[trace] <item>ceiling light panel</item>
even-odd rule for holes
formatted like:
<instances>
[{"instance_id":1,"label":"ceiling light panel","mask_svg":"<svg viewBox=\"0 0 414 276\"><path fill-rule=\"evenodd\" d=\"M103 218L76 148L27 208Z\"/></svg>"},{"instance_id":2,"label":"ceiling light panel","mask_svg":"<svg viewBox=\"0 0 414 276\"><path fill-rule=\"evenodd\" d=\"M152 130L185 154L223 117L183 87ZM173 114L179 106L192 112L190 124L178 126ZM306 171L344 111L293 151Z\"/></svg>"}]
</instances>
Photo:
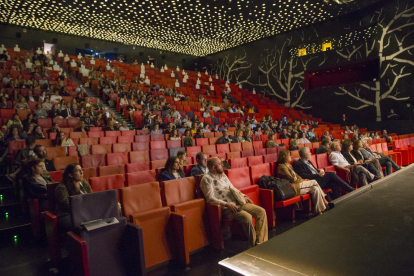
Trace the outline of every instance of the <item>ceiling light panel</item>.
<instances>
[{"instance_id":1,"label":"ceiling light panel","mask_svg":"<svg viewBox=\"0 0 414 276\"><path fill-rule=\"evenodd\" d=\"M328 3L321 1L299 0L233 0L229 1L203 0L76 0L9 0L0 2L0 21L24 27L31 27L44 30L99 39L175 52L197 56L205 56L266 37L275 35L312 24L324 21L366 6L378 0L359 0L340 5L332 1Z\"/></svg>"}]
</instances>

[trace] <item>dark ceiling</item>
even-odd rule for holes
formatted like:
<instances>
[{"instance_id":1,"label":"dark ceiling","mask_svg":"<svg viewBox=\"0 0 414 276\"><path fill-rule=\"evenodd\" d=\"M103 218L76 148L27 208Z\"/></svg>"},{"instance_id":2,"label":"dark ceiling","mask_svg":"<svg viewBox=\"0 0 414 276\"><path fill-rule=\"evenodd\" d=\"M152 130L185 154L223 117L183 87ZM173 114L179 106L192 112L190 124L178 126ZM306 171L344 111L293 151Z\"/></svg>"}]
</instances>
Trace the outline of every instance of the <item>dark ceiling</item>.
<instances>
[{"instance_id":1,"label":"dark ceiling","mask_svg":"<svg viewBox=\"0 0 414 276\"><path fill-rule=\"evenodd\" d=\"M269 1L259 0L151 0L142 1L134 0L77 0L73 1L61 0L9 0L0 2L1 14L1 22L18 25L24 27L30 27L70 34L175 52L198 56L203 56L228 49L249 42L334 18L364 7L379 0L355 0L341 5L336 2L350 0L325 0L331 2L327 3L321 0L312 1L302 0L273 0Z\"/></svg>"}]
</instances>

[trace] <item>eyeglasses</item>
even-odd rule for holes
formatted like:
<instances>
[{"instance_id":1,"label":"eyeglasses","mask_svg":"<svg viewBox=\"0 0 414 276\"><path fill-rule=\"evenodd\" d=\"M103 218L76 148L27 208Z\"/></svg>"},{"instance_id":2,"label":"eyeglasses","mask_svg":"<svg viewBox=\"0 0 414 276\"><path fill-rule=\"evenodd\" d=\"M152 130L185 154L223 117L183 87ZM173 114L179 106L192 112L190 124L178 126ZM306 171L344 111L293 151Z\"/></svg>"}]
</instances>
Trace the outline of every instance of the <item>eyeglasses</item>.
<instances>
[{"instance_id":1,"label":"eyeglasses","mask_svg":"<svg viewBox=\"0 0 414 276\"><path fill-rule=\"evenodd\" d=\"M83 173L83 170L81 169L77 169L79 170L75 170L74 173Z\"/></svg>"}]
</instances>

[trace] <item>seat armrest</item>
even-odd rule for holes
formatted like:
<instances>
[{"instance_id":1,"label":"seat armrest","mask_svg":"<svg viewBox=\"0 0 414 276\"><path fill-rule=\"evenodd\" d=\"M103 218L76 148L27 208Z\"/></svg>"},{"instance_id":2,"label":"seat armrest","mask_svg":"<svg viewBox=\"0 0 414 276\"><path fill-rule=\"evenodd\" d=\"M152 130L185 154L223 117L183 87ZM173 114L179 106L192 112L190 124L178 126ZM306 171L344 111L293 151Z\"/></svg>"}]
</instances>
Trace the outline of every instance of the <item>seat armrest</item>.
<instances>
[{"instance_id":1,"label":"seat armrest","mask_svg":"<svg viewBox=\"0 0 414 276\"><path fill-rule=\"evenodd\" d=\"M180 263L185 266L186 265L190 263L188 248L188 234L186 224L186 219L185 215L183 215L173 212L171 212L171 218L173 226L174 232L174 239L176 248L177 258Z\"/></svg>"},{"instance_id":2,"label":"seat armrest","mask_svg":"<svg viewBox=\"0 0 414 276\"><path fill-rule=\"evenodd\" d=\"M335 170L335 166L331 165L332 166L328 166L324 168L324 171L327 172L337 172Z\"/></svg>"},{"instance_id":3,"label":"seat armrest","mask_svg":"<svg viewBox=\"0 0 414 276\"><path fill-rule=\"evenodd\" d=\"M276 226L275 225L275 221L274 206L274 201L273 190L267 189L259 189L260 193L260 199L262 207L265 209L268 223L268 228L271 229Z\"/></svg>"},{"instance_id":4,"label":"seat armrest","mask_svg":"<svg viewBox=\"0 0 414 276\"><path fill-rule=\"evenodd\" d=\"M89 263L87 246L86 241L76 234L71 231L67 232L68 238L68 248L70 253L69 256L71 265L72 275L79 275L90 276L90 270Z\"/></svg>"},{"instance_id":5,"label":"seat armrest","mask_svg":"<svg viewBox=\"0 0 414 276\"><path fill-rule=\"evenodd\" d=\"M335 170L338 176L343 180L349 184L350 177L348 177L349 172L347 171L343 168L337 166L333 166L335 167Z\"/></svg>"},{"instance_id":6,"label":"seat armrest","mask_svg":"<svg viewBox=\"0 0 414 276\"><path fill-rule=\"evenodd\" d=\"M218 204L208 204L207 202L206 207L207 213L212 236L212 240L213 242L212 247L217 250L222 250L224 247L224 243L222 237L221 229L222 219L222 213L221 206Z\"/></svg>"},{"instance_id":7,"label":"seat armrest","mask_svg":"<svg viewBox=\"0 0 414 276\"><path fill-rule=\"evenodd\" d=\"M58 223L57 218L53 213L46 211L45 210L44 215L46 232L48 247L48 252L52 262L57 266L58 262L60 261L61 257L59 238Z\"/></svg>"},{"instance_id":8,"label":"seat armrest","mask_svg":"<svg viewBox=\"0 0 414 276\"><path fill-rule=\"evenodd\" d=\"M41 217L40 211L39 200L37 199L28 199L29 207L30 218L32 231L35 237L38 238L40 235L40 215Z\"/></svg>"},{"instance_id":9,"label":"seat armrest","mask_svg":"<svg viewBox=\"0 0 414 276\"><path fill-rule=\"evenodd\" d=\"M122 255L125 260L126 266L127 267L128 275L145 275L145 258L143 240L142 228L139 226L133 224L133 223L128 222L125 230L125 234L123 240L126 250L125 254Z\"/></svg>"}]
</instances>

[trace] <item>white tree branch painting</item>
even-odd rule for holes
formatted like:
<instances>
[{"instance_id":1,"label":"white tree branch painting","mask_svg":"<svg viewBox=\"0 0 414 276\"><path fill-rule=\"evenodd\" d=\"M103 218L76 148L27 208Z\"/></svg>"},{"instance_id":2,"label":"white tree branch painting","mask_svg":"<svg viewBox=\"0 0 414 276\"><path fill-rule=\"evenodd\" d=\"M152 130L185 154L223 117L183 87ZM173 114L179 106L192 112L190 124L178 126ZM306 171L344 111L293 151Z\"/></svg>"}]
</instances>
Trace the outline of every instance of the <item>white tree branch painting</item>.
<instances>
[{"instance_id":1,"label":"white tree branch painting","mask_svg":"<svg viewBox=\"0 0 414 276\"><path fill-rule=\"evenodd\" d=\"M243 55L238 56L237 51L233 59L227 54L222 60L218 60L214 65L213 63L212 70L213 74L217 74L220 79L231 82L235 82L236 86L241 84L246 83L253 85L249 80L251 76L251 71L250 67L253 65L246 60L247 56L245 50Z\"/></svg>"},{"instance_id":2,"label":"white tree branch painting","mask_svg":"<svg viewBox=\"0 0 414 276\"><path fill-rule=\"evenodd\" d=\"M380 34L378 40L374 41L372 45L368 42L365 43L366 58L370 56L374 49L375 43L378 43L378 54L380 66L380 79L375 81L375 86L371 87L366 84L360 84L361 87L371 92L371 101L361 97L359 91L352 92L347 89L340 87L341 92L335 92L336 95L347 95L359 101L361 105L356 107L354 106L347 106L354 110L359 110L371 106L376 107L376 121L381 121L381 101L385 99L391 99L397 101L406 100L411 97L398 97L399 92L395 88L399 80L412 74L406 71L406 66L414 66L414 61L406 55L412 56L410 50L414 48L414 45L407 45L404 42L406 38L414 33L413 30L407 32L407 27L413 27L414 23L410 22L414 16L414 5L410 9L408 6L400 8L399 3L395 8L395 12L390 21L386 23L385 16L383 10L376 12ZM348 55L344 54L342 50L337 52L340 56L349 60L361 47L353 47L353 51L347 51ZM396 47L391 47L396 44Z\"/></svg>"}]
</instances>

